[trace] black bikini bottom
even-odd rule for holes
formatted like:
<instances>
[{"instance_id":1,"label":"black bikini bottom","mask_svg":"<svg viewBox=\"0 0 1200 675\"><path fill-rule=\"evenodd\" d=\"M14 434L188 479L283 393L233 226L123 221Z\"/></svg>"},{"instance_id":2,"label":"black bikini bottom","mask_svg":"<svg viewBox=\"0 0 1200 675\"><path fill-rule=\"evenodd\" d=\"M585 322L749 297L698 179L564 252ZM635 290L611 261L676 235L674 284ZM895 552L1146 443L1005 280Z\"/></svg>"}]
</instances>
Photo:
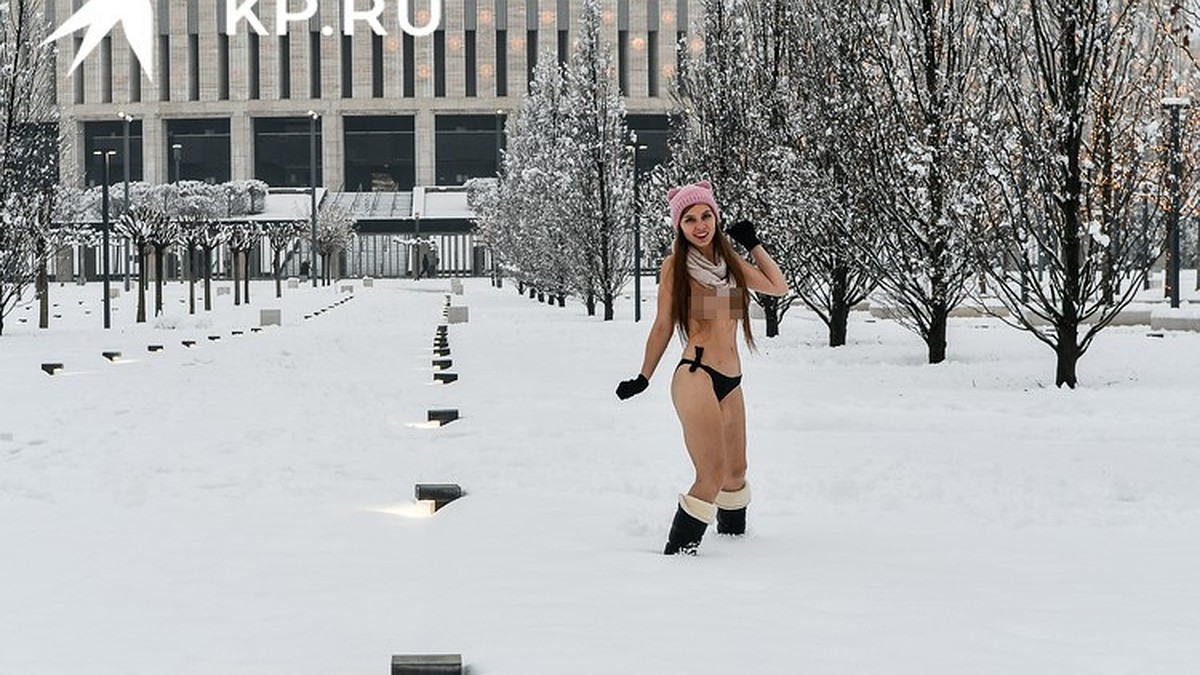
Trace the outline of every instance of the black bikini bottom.
<instances>
[{"instance_id":1,"label":"black bikini bottom","mask_svg":"<svg viewBox=\"0 0 1200 675\"><path fill-rule=\"evenodd\" d=\"M718 402L722 400L740 385L742 376L731 377L723 374L709 366L702 363L704 347L696 347L695 360L682 359L676 368L689 365L689 372L695 372L698 368L703 370L710 376L715 394Z\"/></svg>"}]
</instances>

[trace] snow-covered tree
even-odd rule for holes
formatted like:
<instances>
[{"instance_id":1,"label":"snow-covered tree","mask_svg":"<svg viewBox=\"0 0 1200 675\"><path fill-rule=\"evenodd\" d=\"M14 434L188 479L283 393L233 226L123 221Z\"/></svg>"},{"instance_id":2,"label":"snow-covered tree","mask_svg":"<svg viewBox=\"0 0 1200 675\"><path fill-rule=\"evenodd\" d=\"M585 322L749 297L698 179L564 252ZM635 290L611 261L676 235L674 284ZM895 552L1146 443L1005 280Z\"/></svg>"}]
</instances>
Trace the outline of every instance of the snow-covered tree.
<instances>
[{"instance_id":1,"label":"snow-covered tree","mask_svg":"<svg viewBox=\"0 0 1200 675\"><path fill-rule=\"evenodd\" d=\"M243 299L246 304L250 304L249 271L249 258L253 248L261 242L263 235L261 224L250 221L232 221L225 225L227 236L226 240L230 251L231 259L231 273L234 292L234 306L242 305ZM319 238L321 234L320 228L318 234Z\"/></svg>"},{"instance_id":2,"label":"snow-covered tree","mask_svg":"<svg viewBox=\"0 0 1200 675\"><path fill-rule=\"evenodd\" d=\"M586 298L595 297L604 307L604 320L613 320L616 297L630 278L634 204L633 167L625 147L629 134L625 122L625 104L617 88L611 46L604 37L600 0L586 0L583 7L578 40L567 70L566 81L569 134L564 138L564 154L570 163L566 191L557 196L567 210L566 220L550 234L558 234L578 252L584 272L576 277L584 281ZM552 236L547 243L553 247L559 242Z\"/></svg>"},{"instance_id":3,"label":"snow-covered tree","mask_svg":"<svg viewBox=\"0 0 1200 675\"><path fill-rule=\"evenodd\" d=\"M339 203L327 202L318 209L317 224L317 252L320 257L324 285L330 285L341 274L340 263L337 270L333 268L341 253L350 246L356 233L357 223L348 207Z\"/></svg>"},{"instance_id":4,"label":"snow-covered tree","mask_svg":"<svg viewBox=\"0 0 1200 675\"><path fill-rule=\"evenodd\" d=\"M8 0L0 3L0 334L4 333L4 319L19 303L26 287L40 276L43 295L48 292L46 261L53 247L51 222L54 207L58 145L57 109L54 104L53 46L43 44L47 26L41 4L32 0Z\"/></svg>"},{"instance_id":5,"label":"snow-covered tree","mask_svg":"<svg viewBox=\"0 0 1200 675\"><path fill-rule=\"evenodd\" d=\"M1002 264L990 266L994 292L1012 313L1012 321L1056 352L1056 385L1077 386L1077 364L1100 331L1130 302L1145 270L1135 271L1139 250L1161 249L1161 226L1142 228L1133 197L1154 181L1154 168L1138 161L1156 142L1155 108L1164 91L1141 90L1142 83L1163 84L1161 46L1169 21L1157 13L1162 4L1146 0L1110 3L1093 0L1047 0L1035 3L1008 3L992 0L982 23L992 81L1000 90L998 111L1004 134L987 148L991 252ZM1111 298L1106 297L1106 270L1130 271L1133 282Z\"/></svg>"}]
</instances>

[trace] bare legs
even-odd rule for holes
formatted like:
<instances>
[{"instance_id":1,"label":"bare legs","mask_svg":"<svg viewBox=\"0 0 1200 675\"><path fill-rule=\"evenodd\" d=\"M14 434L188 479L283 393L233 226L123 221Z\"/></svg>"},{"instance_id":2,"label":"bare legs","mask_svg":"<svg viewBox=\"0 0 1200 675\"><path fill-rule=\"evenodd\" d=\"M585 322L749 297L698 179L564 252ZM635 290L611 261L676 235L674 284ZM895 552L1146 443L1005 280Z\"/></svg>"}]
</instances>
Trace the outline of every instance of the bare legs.
<instances>
[{"instance_id":1,"label":"bare legs","mask_svg":"<svg viewBox=\"0 0 1200 675\"><path fill-rule=\"evenodd\" d=\"M718 404L713 392L711 378L704 372L678 368L672 379L672 398L683 430L685 443L695 469L695 480L688 492L693 497L712 504L721 490L734 491L744 486L747 467L744 399L740 388L736 389Z\"/></svg>"}]
</instances>

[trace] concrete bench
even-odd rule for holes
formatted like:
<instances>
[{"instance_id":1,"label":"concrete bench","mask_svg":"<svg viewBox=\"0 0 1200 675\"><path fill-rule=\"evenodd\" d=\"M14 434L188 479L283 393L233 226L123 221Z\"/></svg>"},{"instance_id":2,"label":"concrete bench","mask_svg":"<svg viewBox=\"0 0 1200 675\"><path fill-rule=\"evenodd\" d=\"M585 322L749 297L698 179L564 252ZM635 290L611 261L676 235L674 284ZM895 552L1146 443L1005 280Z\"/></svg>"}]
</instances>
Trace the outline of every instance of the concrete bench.
<instances>
[{"instance_id":1,"label":"concrete bench","mask_svg":"<svg viewBox=\"0 0 1200 675\"><path fill-rule=\"evenodd\" d=\"M464 289L463 285L461 281L457 279L451 279L451 290L452 294L460 296L464 294Z\"/></svg>"},{"instance_id":2,"label":"concrete bench","mask_svg":"<svg viewBox=\"0 0 1200 675\"><path fill-rule=\"evenodd\" d=\"M298 289L300 284L300 280L295 277L291 277L287 279L287 289Z\"/></svg>"},{"instance_id":3,"label":"concrete bench","mask_svg":"<svg viewBox=\"0 0 1200 675\"><path fill-rule=\"evenodd\" d=\"M362 280L362 284L364 288L369 288L373 287L374 283L374 279L370 277L364 277Z\"/></svg>"},{"instance_id":4,"label":"concrete bench","mask_svg":"<svg viewBox=\"0 0 1200 675\"><path fill-rule=\"evenodd\" d=\"M392 660L391 675L460 675L464 673L461 655L394 655Z\"/></svg>"},{"instance_id":5,"label":"concrete bench","mask_svg":"<svg viewBox=\"0 0 1200 675\"><path fill-rule=\"evenodd\" d=\"M469 311L467 306L449 306L446 311L446 318L449 324L454 324L469 323Z\"/></svg>"},{"instance_id":6,"label":"concrete bench","mask_svg":"<svg viewBox=\"0 0 1200 675\"><path fill-rule=\"evenodd\" d=\"M1178 310L1160 310L1152 313L1150 325L1152 330L1161 330L1184 331L1200 332L1200 315L1192 314L1174 313Z\"/></svg>"}]
</instances>

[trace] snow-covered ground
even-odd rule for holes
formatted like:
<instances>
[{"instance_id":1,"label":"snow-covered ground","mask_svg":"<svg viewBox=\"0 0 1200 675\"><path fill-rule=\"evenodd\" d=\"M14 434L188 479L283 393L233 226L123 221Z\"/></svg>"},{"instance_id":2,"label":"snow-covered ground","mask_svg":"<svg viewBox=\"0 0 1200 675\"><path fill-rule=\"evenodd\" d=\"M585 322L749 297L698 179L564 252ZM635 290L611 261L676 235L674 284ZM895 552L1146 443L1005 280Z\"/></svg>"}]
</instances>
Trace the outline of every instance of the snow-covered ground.
<instances>
[{"instance_id":1,"label":"snow-covered ground","mask_svg":"<svg viewBox=\"0 0 1200 675\"><path fill-rule=\"evenodd\" d=\"M449 327L456 385L433 385L430 349L449 281L355 283L354 300L306 322L301 315L347 297L334 288L293 290L278 302L269 284L256 282L253 306L234 309L225 295L211 317L187 319L180 285L169 286L168 318L132 328L133 296L121 297L111 333L100 330L98 286L53 288L61 319L39 335L35 312L16 311L0 340L0 674L363 675L386 673L393 653L462 653L475 675L656 673L1154 675L1195 673L1200 658L1200 334L1117 327L1105 331L1080 365L1080 390L1057 390L1050 350L989 318L952 321L949 362L928 367L920 341L894 324L855 312L847 348L829 350L821 322L797 309L787 316L780 339L760 339L760 354L744 359L753 489L750 536L736 541L709 535L696 559L659 555L678 493L692 478L666 386L679 349L673 344L648 392L622 404L612 390L639 367L647 322L635 326L627 299L614 323L587 318L578 305L553 309L476 279L466 281L470 323ZM470 493L430 518L417 518L411 495L417 482L458 482ZM418 428L428 408L459 407L464 418L441 429ZM284 326L238 337L266 306L284 309ZM37 367L44 361L64 361L66 371L50 378ZM129 360L113 365L100 357L102 350L121 350Z\"/></svg>"}]
</instances>

